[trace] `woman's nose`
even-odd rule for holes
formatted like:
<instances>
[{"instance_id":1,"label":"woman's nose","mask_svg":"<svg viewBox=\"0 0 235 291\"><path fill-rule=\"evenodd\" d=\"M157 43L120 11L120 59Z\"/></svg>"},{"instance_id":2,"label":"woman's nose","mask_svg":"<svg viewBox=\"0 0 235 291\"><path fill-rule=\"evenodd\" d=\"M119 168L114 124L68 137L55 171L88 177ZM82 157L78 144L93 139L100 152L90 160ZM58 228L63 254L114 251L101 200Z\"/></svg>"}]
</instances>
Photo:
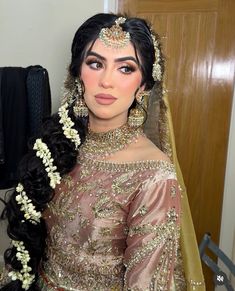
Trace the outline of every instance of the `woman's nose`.
<instances>
[{"instance_id":1,"label":"woman's nose","mask_svg":"<svg viewBox=\"0 0 235 291\"><path fill-rule=\"evenodd\" d=\"M104 88L109 88L113 87L112 72L111 74L110 70L104 70L101 75L100 78L100 86Z\"/></svg>"}]
</instances>

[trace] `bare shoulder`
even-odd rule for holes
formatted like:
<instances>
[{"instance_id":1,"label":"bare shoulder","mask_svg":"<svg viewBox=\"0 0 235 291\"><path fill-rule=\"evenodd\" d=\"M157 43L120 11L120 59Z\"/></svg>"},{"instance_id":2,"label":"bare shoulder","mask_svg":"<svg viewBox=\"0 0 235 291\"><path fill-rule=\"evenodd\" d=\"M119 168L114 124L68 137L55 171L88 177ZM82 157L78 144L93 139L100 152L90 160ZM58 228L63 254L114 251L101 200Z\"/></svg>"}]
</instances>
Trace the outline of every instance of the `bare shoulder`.
<instances>
[{"instance_id":1,"label":"bare shoulder","mask_svg":"<svg viewBox=\"0 0 235 291\"><path fill-rule=\"evenodd\" d=\"M162 160L166 161L171 162L168 156L164 153L153 143L146 137L145 136L141 136L137 144L136 145L136 150L138 153L139 158L141 158L141 160L155 160L157 161Z\"/></svg>"},{"instance_id":2,"label":"bare shoulder","mask_svg":"<svg viewBox=\"0 0 235 291\"><path fill-rule=\"evenodd\" d=\"M146 137L144 136L139 136L139 137L136 143L131 143L128 147L123 150L116 153L105 159L109 161L122 162L144 161L146 161L152 160L159 161L159 160L164 161L171 162L168 156L164 153L154 144Z\"/></svg>"}]
</instances>

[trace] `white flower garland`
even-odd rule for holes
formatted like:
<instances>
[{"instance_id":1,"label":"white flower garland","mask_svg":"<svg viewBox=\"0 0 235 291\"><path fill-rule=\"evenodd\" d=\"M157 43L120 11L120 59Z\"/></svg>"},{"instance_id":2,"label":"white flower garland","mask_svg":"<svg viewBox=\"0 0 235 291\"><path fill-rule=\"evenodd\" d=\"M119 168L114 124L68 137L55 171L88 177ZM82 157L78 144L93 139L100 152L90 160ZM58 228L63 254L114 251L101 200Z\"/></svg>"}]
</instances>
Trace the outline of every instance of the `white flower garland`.
<instances>
[{"instance_id":1,"label":"white flower garland","mask_svg":"<svg viewBox=\"0 0 235 291\"><path fill-rule=\"evenodd\" d=\"M37 157L41 158L47 172L48 172L48 176L50 179L50 186L54 189L58 183L60 185L61 177L59 172L56 172L57 167L53 165L53 158L51 157L51 153L47 146L41 139L37 139L35 142L33 149L37 151L36 154Z\"/></svg>"},{"instance_id":2,"label":"white flower garland","mask_svg":"<svg viewBox=\"0 0 235 291\"><path fill-rule=\"evenodd\" d=\"M29 252L25 249L24 243L21 241L16 241L12 240L12 243L15 248L16 246L17 251L16 256L18 261L20 261L23 267L21 270L22 271L12 271L8 273L8 275L13 281L16 280L20 280L22 283L22 288L26 290L28 290L30 286L33 282L35 278L35 275L32 275L28 272L32 271L32 269L29 265L28 267L28 263L30 260Z\"/></svg>"},{"instance_id":3,"label":"white flower garland","mask_svg":"<svg viewBox=\"0 0 235 291\"><path fill-rule=\"evenodd\" d=\"M12 241L13 246L15 246L17 250L16 256L17 260L21 262L23 268L19 271L12 271L8 273L13 281L19 279L22 283L22 289L28 290L30 286L33 282L36 276L29 273L32 270L28 263L30 260L29 252L25 248L23 241ZM50 179L50 186L54 189L61 181L61 177L59 172L56 172L57 167L53 165L53 158L51 157L51 153L46 144L41 139L37 139L32 149L36 150L36 156L40 158L44 165ZM20 209L24 214L24 218L34 224L39 223L41 216L41 212L36 210L33 204L31 199L29 199L25 192L22 184L19 182L15 190L20 194L16 195L16 200L17 204L22 205ZM74 123L68 115L68 103L66 103L59 108L59 114L60 118L59 122L63 125L62 127L64 135L69 139L75 144L75 148L77 149L81 143L80 137L76 129L73 129Z\"/></svg>"},{"instance_id":4,"label":"white flower garland","mask_svg":"<svg viewBox=\"0 0 235 291\"><path fill-rule=\"evenodd\" d=\"M32 200L28 198L22 184L20 182L16 188L16 192L20 193L16 196L16 198L17 204L21 205L20 211L24 212L24 218L27 220L31 220L29 221L33 224L39 223L40 221L41 216L41 212L35 210L35 206L32 204Z\"/></svg>"},{"instance_id":5,"label":"white flower garland","mask_svg":"<svg viewBox=\"0 0 235 291\"><path fill-rule=\"evenodd\" d=\"M68 115L68 109L67 111L68 103L66 103L60 107L58 113L60 117L59 123L63 125L62 127L64 135L69 139L75 144L75 148L78 149L78 148L81 143L80 137L76 129L73 129L74 123Z\"/></svg>"}]
</instances>

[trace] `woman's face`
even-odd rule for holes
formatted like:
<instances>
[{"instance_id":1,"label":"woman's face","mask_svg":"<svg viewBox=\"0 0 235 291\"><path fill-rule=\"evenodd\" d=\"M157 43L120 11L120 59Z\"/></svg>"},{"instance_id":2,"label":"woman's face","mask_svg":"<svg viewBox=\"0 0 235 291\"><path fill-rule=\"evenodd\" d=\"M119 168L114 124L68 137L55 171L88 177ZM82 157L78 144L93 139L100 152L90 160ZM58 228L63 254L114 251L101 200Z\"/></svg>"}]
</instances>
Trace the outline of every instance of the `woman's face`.
<instances>
[{"instance_id":1,"label":"woman's face","mask_svg":"<svg viewBox=\"0 0 235 291\"><path fill-rule=\"evenodd\" d=\"M81 80L83 81L85 88L84 98L89 110L89 120L91 128L97 124L95 123L105 123L110 128L123 125L127 120L128 110L134 100L136 91L144 88L140 88L142 77L141 71L138 62L133 45L130 43L123 48L115 49L104 45L101 40L97 39L90 50L86 54L81 67Z\"/></svg>"}]
</instances>

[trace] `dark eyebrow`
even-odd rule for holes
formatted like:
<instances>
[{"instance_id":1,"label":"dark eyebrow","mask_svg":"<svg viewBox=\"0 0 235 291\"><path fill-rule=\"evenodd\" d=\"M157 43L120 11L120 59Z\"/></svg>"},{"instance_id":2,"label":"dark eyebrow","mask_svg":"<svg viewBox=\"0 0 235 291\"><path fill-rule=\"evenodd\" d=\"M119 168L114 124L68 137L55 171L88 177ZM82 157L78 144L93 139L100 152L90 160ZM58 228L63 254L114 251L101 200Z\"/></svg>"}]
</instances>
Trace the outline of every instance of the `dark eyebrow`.
<instances>
[{"instance_id":1,"label":"dark eyebrow","mask_svg":"<svg viewBox=\"0 0 235 291\"><path fill-rule=\"evenodd\" d=\"M134 57L130 56L126 56L128 57L123 57L115 59L114 61L117 62L121 62L130 60L134 62L138 65L139 65L137 60ZM106 58L97 53L92 51L88 51L86 55L86 57L91 56L95 56L100 59L104 61L106 61Z\"/></svg>"},{"instance_id":2,"label":"dark eyebrow","mask_svg":"<svg viewBox=\"0 0 235 291\"><path fill-rule=\"evenodd\" d=\"M104 61L106 61L106 58L100 55L99 54L92 51L88 51L86 55L86 57L91 56L95 56L100 59Z\"/></svg>"},{"instance_id":3,"label":"dark eyebrow","mask_svg":"<svg viewBox=\"0 0 235 291\"><path fill-rule=\"evenodd\" d=\"M126 56L128 57L123 57L115 59L115 62L121 62L130 60L134 62L138 65L139 65L137 61L134 57L130 56Z\"/></svg>"}]
</instances>

